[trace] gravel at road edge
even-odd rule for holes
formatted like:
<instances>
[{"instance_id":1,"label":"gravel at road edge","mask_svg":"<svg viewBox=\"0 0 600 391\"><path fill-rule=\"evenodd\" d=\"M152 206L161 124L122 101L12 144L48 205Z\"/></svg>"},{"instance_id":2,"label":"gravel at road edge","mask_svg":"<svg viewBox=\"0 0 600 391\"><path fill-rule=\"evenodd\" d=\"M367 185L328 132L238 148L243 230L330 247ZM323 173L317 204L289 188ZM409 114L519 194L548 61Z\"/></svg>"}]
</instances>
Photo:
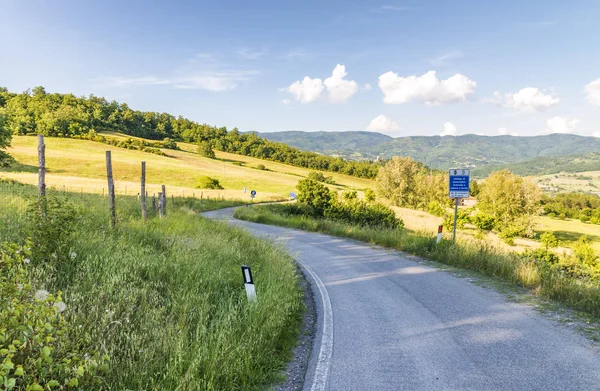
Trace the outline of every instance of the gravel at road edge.
<instances>
[{"instance_id":1,"label":"gravel at road edge","mask_svg":"<svg viewBox=\"0 0 600 391\"><path fill-rule=\"evenodd\" d=\"M304 302L305 306L298 344L293 351L293 357L286 367L285 374L286 378L285 382L271 388L274 391L298 391L302 390L308 365L312 351L314 341L316 326L316 309L312 289L310 283L301 268L298 265L297 269L300 277L300 284L304 294Z\"/></svg>"}]
</instances>

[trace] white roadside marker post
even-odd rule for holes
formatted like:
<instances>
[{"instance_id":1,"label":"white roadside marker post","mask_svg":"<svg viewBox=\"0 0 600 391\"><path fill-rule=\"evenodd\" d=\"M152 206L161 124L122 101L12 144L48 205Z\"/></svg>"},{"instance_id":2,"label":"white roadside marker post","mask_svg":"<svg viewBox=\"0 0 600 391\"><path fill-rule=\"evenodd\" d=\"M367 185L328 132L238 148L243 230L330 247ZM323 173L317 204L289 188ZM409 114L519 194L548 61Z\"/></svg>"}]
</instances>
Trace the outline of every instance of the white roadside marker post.
<instances>
[{"instance_id":1,"label":"white roadside marker post","mask_svg":"<svg viewBox=\"0 0 600 391\"><path fill-rule=\"evenodd\" d=\"M438 244L440 243L442 239L443 225L439 225L438 230L437 238L436 240L436 244Z\"/></svg>"},{"instance_id":2,"label":"white roadside marker post","mask_svg":"<svg viewBox=\"0 0 600 391\"><path fill-rule=\"evenodd\" d=\"M250 267L243 264L241 268L243 276L245 289L247 294L247 298L249 302L256 302L257 300L256 292L254 284Z\"/></svg>"}]
</instances>

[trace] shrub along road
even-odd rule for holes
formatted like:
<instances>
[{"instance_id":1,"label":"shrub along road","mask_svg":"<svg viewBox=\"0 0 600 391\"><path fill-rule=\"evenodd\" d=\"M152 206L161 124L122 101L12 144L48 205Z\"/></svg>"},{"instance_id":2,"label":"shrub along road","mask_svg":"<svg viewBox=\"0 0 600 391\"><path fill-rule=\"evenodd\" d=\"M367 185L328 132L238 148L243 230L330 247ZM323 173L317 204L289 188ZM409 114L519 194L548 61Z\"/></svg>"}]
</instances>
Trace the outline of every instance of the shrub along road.
<instances>
[{"instance_id":1,"label":"shrub along road","mask_svg":"<svg viewBox=\"0 0 600 391\"><path fill-rule=\"evenodd\" d=\"M269 237L282 242L297 257L313 284L319 319L315 345L303 390L600 390L600 352L589 341L558 324L541 317L530 307L509 302L500 294L480 287L442 271L405 258L402 253L330 236L240 221L232 219L233 208L205 213L207 217L226 220L246 228L254 234ZM255 279L260 301L260 276L256 274Z\"/></svg>"}]
</instances>

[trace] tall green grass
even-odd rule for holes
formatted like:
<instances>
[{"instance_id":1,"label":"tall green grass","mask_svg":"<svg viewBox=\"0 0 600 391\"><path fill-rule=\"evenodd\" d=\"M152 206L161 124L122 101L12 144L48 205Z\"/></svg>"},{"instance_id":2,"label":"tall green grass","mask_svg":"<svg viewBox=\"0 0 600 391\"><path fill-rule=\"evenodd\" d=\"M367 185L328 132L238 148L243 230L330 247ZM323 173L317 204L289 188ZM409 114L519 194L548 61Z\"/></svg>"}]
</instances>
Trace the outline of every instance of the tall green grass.
<instances>
[{"instance_id":1,"label":"tall green grass","mask_svg":"<svg viewBox=\"0 0 600 391\"><path fill-rule=\"evenodd\" d=\"M249 208L239 208L235 210L234 217L252 222L290 227L315 232L321 232L342 237L346 237L403 251L427 259L466 269L474 270L530 289L533 293L555 300L575 309L581 310L596 316L600 316L600 285L589 281L571 278L537 263L532 259L488 245L480 241L459 240L456 245L447 239L436 245L436 237L424 232L414 232L403 229L384 229L363 227L341 223L325 219L318 219L302 216L291 216L282 214L280 205L266 205Z\"/></svg>"},{"instance_id":2,"label":"tall green grass","mask_svg":"<svg viewBox=\"0 0 600 391\"><path fill-rule=\"evenodd\" d=\"M228 225L199 217L196 212L241 204L229 201L176 200L163 219L152 217L145 223L140 221L139 203L135 197L118 197L118 227L113 230L108 227L107 199L101 196L81 194L60 194L74 205L79 214L72 250L75 258L52 265L37 265L35 283L39 289L63 290L70 339L77 342L81 352L97 350L110 356L110 369L103 379L104 389L125 390L258 390L279 379L283 367L289 358L298 333L303 303L294 262L283 250ZM25 215L27 200L35 198L35 188L23 185L0 183L0 215L3 223L0 227L0 241L22 242L27 234ZM252 305L247 303L240 268L243 263L252 266L259 301Z\"/></svg>"}]
</instances>

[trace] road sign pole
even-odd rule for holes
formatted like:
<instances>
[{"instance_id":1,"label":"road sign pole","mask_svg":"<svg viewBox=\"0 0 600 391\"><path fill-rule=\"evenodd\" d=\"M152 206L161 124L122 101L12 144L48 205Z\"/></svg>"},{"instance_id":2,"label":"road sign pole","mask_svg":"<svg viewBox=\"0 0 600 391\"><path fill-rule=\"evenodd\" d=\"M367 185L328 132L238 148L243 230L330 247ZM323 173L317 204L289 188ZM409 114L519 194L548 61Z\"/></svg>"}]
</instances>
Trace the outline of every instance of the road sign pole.
<instances>
[{"instance_id":1,"label":"road sign pole","mask_svg":"<svg viewBox=\"0 0 600 391\"><path fill-rule=\"evenodd\" d=\"M456 241L456 238L457 222L458 207L459 203L459 198L455 198L455 212L454 217L453 236L453 242L455 245Z\"/></svg>"}]
</instances>

